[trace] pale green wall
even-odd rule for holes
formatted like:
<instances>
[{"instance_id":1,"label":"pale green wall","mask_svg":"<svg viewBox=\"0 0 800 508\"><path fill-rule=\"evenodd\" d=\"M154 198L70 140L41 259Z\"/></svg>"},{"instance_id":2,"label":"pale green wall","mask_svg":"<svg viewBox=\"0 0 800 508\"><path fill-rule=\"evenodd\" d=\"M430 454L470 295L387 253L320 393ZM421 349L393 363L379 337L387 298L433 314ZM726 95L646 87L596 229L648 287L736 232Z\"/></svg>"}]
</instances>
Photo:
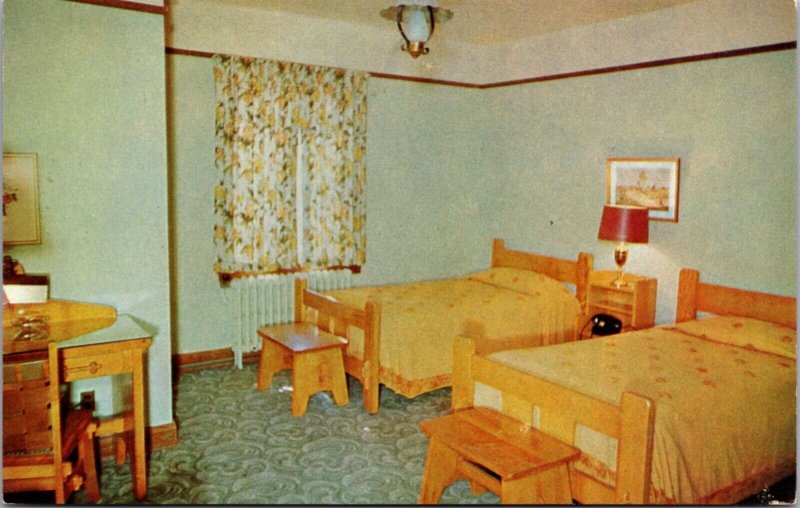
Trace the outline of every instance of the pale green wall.
<instances>
[{"instance_id":1,"label":"pale green wall","mask_svg":"<svg viewBox=\"0 0 800 508\"><path fill-rule=\"evenodd\" d=\"M485 201L482 182L487 176L486 160L491 160L492 142L483 134L478 107L482 91L381 79L371 79L368 99L367 206L367 258L359 284L369 284L441 278L464 273L487 265L491 246L484 234L482 220L485 214L480 205Z\"/></svg>"},{"instance_id":2,"label":"pale green wall","mask_svg":"<svg viewBox=\"0 0 800 508\"><path fill-rule=\"evenodd\" d=\"M172 421L167 178L165 80L163 49L163 16L78 3L52 0L6 0L4 7L3 151L9 152L32 152L38 154L42 245L11 247L7 252L19 259L30 273L50 273L51 297L113 305L119 313L130 314L154 335L147 366L149 422L155 426ZM110 393L126 383L122 378L111 383L94 381L82 384L97 386L99 413L111 412Z\"/></svg>"},{"instance_id":3,"label":"pale green wall","mask_svg":"<svg viewBox=\"0 0 800 508\"><path fill-rule=\"evenodd\" d=\"M368 95L367 262L356 284L372 284L444 277L488 267L491 237L505 238L510 246L558 256L575 257L580 250L594 253L597 269L612 269L612 244L595 239L605 192L604 161L611 156L682 157L679 223L651 223L651 244L632 248L628 269L659 278L658 320L665 323L674 317L676 277L680 266L698 267L707 280L795 296L796 264L796 105L795 50L502 88L479 90L372 78ZM211 59L183 56L169 56L173 85L172 132L176 253L176 350L182 353L229 347L222 303L225 297L213 275L211 194L214 183Z\"/></svg>"},{"instance_id":4,"label":"pale green wall","mask_svg":"<svg viewBox=\"0 0 800 508\"><path fill-rule=\"evenodd\" d=\"M659 278L657 321L666 323L674 318L678 270L686 266L699 269L703 279L725 284L794 296L796 292L796 195L797 167L796 52L792 50L548 82L488 91L490 106L484 109L486 123L493 126L495 165L484 192L492 204L484 222L491 233L519 245L567 256L581 249L594 253L596 269L613 269L613 244L595 239L605 195L604 166L607 157L681 157L679 223L650 222L650 244L631 247L627 269Z\"/></svg>"},{"instance_id":5,"label":"pale green wall","mask_svg":"<svg viewBox=\"0 0 800 508\"><path fill-rule=\"evenodd\" d=\"M217 183L217 175L214 163L214 88L211 59L179 56L167 56L169 91L169 151L172 213L170 239L174 255L172 296L174 316L173 323L174 350L178 352L202 351L230 347L232 343L228 336L227 318L224 312L226 293L220 289L217 277L212 268L214 253L212 240L213 228L213 189Z\"/></svg>"}]
</instances>

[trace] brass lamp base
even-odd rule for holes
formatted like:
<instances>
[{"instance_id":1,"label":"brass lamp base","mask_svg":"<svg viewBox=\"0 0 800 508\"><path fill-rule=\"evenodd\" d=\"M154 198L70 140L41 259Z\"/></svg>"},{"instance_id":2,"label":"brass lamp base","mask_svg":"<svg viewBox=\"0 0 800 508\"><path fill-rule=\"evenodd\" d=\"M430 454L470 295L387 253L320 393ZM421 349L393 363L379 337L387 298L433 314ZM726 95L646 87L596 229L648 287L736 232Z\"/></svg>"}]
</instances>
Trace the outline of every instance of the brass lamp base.
<instances>
[{"instance_id":1,"label":"brass lamp base","mask_svg":"<svg viewBox=\"0 0 800 508\"><path fill-rule=\"evenodd\" d=\"M416 58L423 54L427 54L430 49L425 47L425 41L411 41L406 45L401 48L404 51L408 52L411 57Z\"/></svg>"},{"instance_id":2,"label":"brass lamp base","mask_svg":"<svg viewBox=\"0 0 800 508\"><path fill-rule=\"evenodd\" d=\"M617 266L617 276L613 283L615 287L619 288L627 286L628 284L623 278L623 272L622 268L627 260L628 252L626 245L622 241L616 248L614 252L614 259Z\"/></svg>"}]
</instances>

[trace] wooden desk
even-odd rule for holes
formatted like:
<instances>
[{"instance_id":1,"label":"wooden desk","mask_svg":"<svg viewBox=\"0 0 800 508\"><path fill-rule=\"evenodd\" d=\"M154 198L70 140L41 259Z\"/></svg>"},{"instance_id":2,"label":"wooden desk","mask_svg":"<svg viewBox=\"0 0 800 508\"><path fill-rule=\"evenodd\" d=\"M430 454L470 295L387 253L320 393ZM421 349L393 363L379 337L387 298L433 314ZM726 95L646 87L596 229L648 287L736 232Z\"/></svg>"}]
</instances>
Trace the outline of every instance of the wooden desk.
<instances>
[{"instance_id":1,"label":"wooden desk","mask_svg":"<svg viewBox=\"0 0 800 508\"><path fill-rule=\"evenodd\" d=\"M147 492L147 482L145 436L145 393L144 364L145 354L153 338L128 315L93 317L87 320L76 319L64 320L53 319L50 323L50 335L47 339L12 341L13 328L5 326L6 316L4 311L4 353L36 350L43 344L54 341L58 343L60 376L62 382L120 374L132 374L132 409L121 415L102 420L98 428L97 435L132 432L131 464L134 494L137 500L145 499ZM36 310L52 318L45 308L40 307ZM14 305L14 311L19 310L24 305Z\"/></svg>"},{"instance_id":2,"label":"wooden desk","mask_svg":"<svg viewBox=\"0 0 800 508\"><path fill-rule=\"evenodd\" d=\"M97 377L121 374L132 374L132 410L117 417L101 420L96 435L113 434L132 431L133 437L132 441L131 466L134 485L134 494L137 500L146 498L147 488L145 437L145 393L144 366L145 354L153 339L129 315L119 315L113 325L79 337L59 342L59 362L61 379L65 382Z\"/></svg>"}]
</instances>

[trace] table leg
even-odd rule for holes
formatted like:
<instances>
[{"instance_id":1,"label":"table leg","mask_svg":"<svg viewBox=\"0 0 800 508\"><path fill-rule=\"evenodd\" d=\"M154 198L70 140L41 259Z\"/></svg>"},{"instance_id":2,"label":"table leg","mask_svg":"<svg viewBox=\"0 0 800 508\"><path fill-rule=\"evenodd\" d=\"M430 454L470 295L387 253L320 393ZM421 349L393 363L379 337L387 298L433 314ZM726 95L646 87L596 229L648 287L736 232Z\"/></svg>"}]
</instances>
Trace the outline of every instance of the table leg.
<instances>
[{"instance_id":1,"label":"table leg","mask_svg":"<svg viewBox=\"0 0 800 508\"><path fill-rule=\"evenodd\" d=\"M419 504L437 504L445 488L457 478L457 472L458 454L452 449L446 445L436 436L430 436L420 491Z\"/></svg>"},{"instance_id":2,"label":"table leg","mask_svg":"<svg viewBox=\"0 0 800 508\"><path fill-rule=\"evenodd\" d=\"M131 465L134 484L134 493L136 500L143 500L147 494L147 481L145 439L145 393L143 367L144 355L141 350L133 353L136 357L133 362L132 377L133 385L132 389L133 403L133 452L131 456Z\"/></svg>"},{"instance_id":3,"label":"table leg","mask_svg":"<svg viewBox=\"0 0 800 508\"><path fill-rule=\"evenodd\" d=\"M79 454L83 459L83 463L85 475L85 479L84 483L87 496L90 502L97 503L101 496L98 480L97 470L95 457L94 438L94 430L90 433L87 431L81 436L78 444L79 450ZM93 422L92 426L96 426Z\"/></svg>"},{"instance_id":4,"label":"table leg","mask_svg":"<svg viewBox=\"0 0 800 508\"><path fill-rule=\"evenodd\" d=\"M319 365L319 355L314 352L308 352L306 353L297 353L293 354L291 412L292 416L300 416L304 415L307 409L308 401L309 397L320 390Z\"/></svg>"},{"instance_id":5,"label":"table leg","mask_svg":"<svg viewBox=\"0 0 800 508\"><path fill-rule=\"evenodd\" d=\"M118 466L124 464L129 447L127 443L127 433L114 436L115 450L115 462Z\"/></svg>"},{"instance_id":6,"label":"table leg","mask_svg":"<svg viewBox=\"0 0 800 508\"><path fill-rule=\"evenodd\" d=\"M274 375L284 369L292 365L286 361L287 354L284 348L276 344L262 336L262 348L259 358L259 362L257 378L257 390L262 391L270 387L272 383Z\"/></svg>"},{"instance_id":7,"label":"table leg","mask_svg":"<svg viewBox=\"0 0 800 508\"><path fill-rule=\"evenodd\" d=\"M329 362L330 375L332 388L331 389L335 403L340 406L345 405L349 402L349 395L347 383L346 374L344 367L341 349L331 349L329 353L330 357Z\"/></svg>"}]
</instances>

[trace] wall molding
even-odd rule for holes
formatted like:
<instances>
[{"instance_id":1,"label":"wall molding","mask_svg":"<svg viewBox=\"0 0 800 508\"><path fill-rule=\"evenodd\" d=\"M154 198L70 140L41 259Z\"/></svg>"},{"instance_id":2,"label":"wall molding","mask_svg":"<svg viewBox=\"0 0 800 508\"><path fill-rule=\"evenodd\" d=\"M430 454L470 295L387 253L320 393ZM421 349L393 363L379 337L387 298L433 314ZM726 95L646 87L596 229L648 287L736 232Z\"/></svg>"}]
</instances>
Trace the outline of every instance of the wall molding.
<instances>
[{"instance_id":1,"label":"wall molding","mask_svg":"<svg viewBox=\"0 0 800 508\"><path fill-rule=\"evenodd\" d=\"M480 86L480 88L492 88L546 81L620 72L687 63L709 60L720 59L794 49L798 46L796 41L788 41L788 42L730 50L656 60L644 62L564 73L523 79L492 83Z\"/></svg>"},{"instance_id":2,"label":"wall molding","mask_svg":"<svg viewBox=\"0 0 800 508\"><path fill-rule=\"evenodd\" d=\"M409 81L427 84L442 85L476 89L488 89L564 79L597 75L688 63L750 55L778 51L792 50L797 48L797 41L787 41L787 42L686 56L592 69L504 81L480 84L384 73L370 72L370 75L377 78ZM165 46L166 54L189 56L204 58L211 58L215 53Z\"/></svg>"},{"instance_id":3,"label":"wall molding","mask_svg":"<svg viewBox=\"0 0 800 508\"><path fill-rule=\"evenodd\" d=\"M202 58L211 58L217 53L196 50L184 49L165 46L165 50L166 54L170 54L186 56L190 56Z\"/></svg>"},{"instance_id":4,"label":"wall molding","mask_svg":"<svg viewBox=\"0 0 800 508\"><path fill-rule=\"evenodd\" d=\"M115 8L135 11L161 15L165 16L167 12L167 7L162 6L143 4L127 0L68 0L77 3L81 3L94 5L98 6Z\"/></svg>"}]
</instances>

